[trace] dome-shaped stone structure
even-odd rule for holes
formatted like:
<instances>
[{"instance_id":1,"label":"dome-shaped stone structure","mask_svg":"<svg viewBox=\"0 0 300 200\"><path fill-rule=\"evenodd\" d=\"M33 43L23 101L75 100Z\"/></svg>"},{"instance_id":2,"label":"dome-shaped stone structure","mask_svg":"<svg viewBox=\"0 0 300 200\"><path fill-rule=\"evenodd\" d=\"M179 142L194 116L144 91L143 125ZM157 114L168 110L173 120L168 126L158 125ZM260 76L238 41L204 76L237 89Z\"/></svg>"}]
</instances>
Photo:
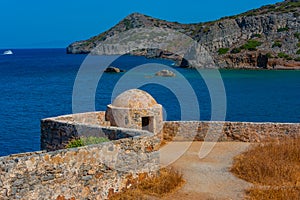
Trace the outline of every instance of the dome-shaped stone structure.
<instances>
[{"instance_id":1,"label":"dome-shaped stone structure","mask_svg":"<svg viewBox=\"0 0 300 200\"><path fill-rule=\"evenodd\" d=\"M147 92L137 89L133 89L124 92L118 96L116 98L111 105L115 107L124 108L150 108L157 104L156 100L149 94Z\"/></svg>"},{"instance_id":2,"label":"dome-shaped stone structure","mask_svg":"<svg viewBox=\"0 0 300 200\"><path fill-rule=\"evenodd\" d=\"M147 130L156 134L160 133L162 129L163 123L162 110L162 106L156 102L156 101L151 95L144 91L137 89L133 89L124 92L115 98L112 104L108 105L105 116L106 120L109 121L111 126Z\"/></svg>"}]
</instances>

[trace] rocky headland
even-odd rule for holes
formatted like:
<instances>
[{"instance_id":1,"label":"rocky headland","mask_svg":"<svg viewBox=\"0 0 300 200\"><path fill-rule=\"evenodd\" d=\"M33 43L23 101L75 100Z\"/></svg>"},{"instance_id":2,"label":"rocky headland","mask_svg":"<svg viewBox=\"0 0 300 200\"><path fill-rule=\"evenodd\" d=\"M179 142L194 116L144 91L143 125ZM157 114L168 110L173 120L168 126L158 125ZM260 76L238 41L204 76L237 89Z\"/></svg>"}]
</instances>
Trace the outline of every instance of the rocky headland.
<instances>
[{"instance_id":1,"label":"rocky headland","mask_svg":"<svg viewBox=\"0 0 300 200\"><path fill-rule=\"evenodd\" d=\"M67 53L76 54L85 54L92 53L100 55L127 54L143 56L150 58L161 58L175 60L178 66L183 67L208 68L210 67L227 68L251 68L274 69L300 69L300 0L287 0L283 2L271 5L267 5L235 16L225 17L215 21L195 24L183 24L156 19L139 13L134 13L128 16L111 29L87 40L72 43L67 48ZM200 44L208 53L215 66L209 65L207 60L203 63L194 61L190 63L187 61L185 52L180 49L184 46L184 41L175 34L171 37L166 49L161 45L161 41L149 37L151 30L156 28L167 29L185 35ZM134 30L144 28L144 33L136 36ZM128 48L133 40L139 40L139 44L135 44L134 48ZM165 37L163 32L155 33L155 37ZM105 43L111 43L108 46L97 48ZM121 34L127 31L126 38ZM117 39L124 37L121 41ZM113 40L115 45L111 45Z\"/></svg>"}]
</instances>

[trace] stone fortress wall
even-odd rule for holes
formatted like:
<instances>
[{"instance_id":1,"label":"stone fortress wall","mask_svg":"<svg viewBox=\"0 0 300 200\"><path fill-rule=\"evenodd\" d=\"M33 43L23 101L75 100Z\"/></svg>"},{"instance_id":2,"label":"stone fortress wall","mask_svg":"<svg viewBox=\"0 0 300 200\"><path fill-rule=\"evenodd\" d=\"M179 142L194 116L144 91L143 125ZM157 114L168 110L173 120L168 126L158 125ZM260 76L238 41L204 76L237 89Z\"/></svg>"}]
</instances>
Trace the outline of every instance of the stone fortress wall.
<instances>
[{"instance_id":1,"label":"stone fortress wall","mask_svg":"<svg viewBox=\"0 0 300 200\"><path fill-rule=\"evenodd\" d=\"M86 113L45 119L41 121L41 147L43 151L21 154L12 155L0 158L0 199L55 199L60 195L66 198L85 199L106 199L112 194L130 186L133 183L151 174L156 173L159 168L159 156L157 151L161 141L151 133L147 131L103 126L108 124L104 121L104 112L96 112L94 113ZM93 136L106 137L112 141L109 142L76 148L64 149L69 140L80 137L81 131L85 131L86 136Z\"/></svg>"},{"instance_id":2,"label":"stone fortress wall","mask_svg":"<svg viewBox=\"0 0 300 200\"><path fill-rule=\"evenodd\" d=\"M229 122L195 121L165 121L163 128L163 139L167 141L214 141L215 137L220 142L232 141L247 142L260 142L267 139L278 139L282 138L286 136L292 136L290 137L300 136L300 123L265 123L243 122Z\"/></svg>"},{"instance_id":3,"label":"stone fortress wall","mask_svg":"<svg viewBox=\"0 0 300 200\"><path fill-rule=\"evenodd\" d=\"M157 171L159 159L158 151L160 141L155 135L147 131L109 126L109 122L105 121L105 112L95 112L91 113L76 114L41 120L41 147L44 151L0 157L0 199L55 199L59 194L69 198L74 197L78 199L105 199L114 192L120 191L145 176L145 173ZM300 123L261 123L239 122L204 122L192 121L188 122L178 121L168 121L163 124L163 139L169 141L203 141L208 132L214 137L222 129L219 141L231 141L258 142L266 138L279 138L287 135L294 136L300 134ZM70 149L63 149L70 139L79 137L82 131L85 135L105 137L109 138L111 142ZM192 132L196 133L195 137L190 136Z\"/></svg>"}]
</instances>

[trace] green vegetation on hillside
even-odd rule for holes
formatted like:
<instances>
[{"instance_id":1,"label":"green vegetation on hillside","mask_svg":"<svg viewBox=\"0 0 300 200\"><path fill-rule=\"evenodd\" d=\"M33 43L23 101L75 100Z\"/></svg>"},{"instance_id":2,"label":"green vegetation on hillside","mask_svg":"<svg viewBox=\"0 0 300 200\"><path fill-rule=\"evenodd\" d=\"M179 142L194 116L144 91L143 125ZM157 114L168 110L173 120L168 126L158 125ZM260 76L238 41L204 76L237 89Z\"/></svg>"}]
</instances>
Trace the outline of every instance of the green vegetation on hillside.
<instances>
[{"instance_id":1,"label":"green vegetation on hillside","mask_svg":"<svg viewBox=\"0 0 300 200\"><path fill-rule=\"evenodd\" d=\"M150 27L169 28L184 34L199 42L202 45L207 46L210 50L223 43L224 47L216 50L214 52L209 52L215 54L214 60L218 61L225 58L234 61L232 62L226 62L226 67L236 67L235 62L238 63L237 57L229 54L241 53L243 57L246 54L254 54L258 50L265 54L269 52L270 58L276 59L282 58L286 60L297 59L299 53L300 43L300 33L298 28L295 23L291 23L295 17L300 16L300 1L295 2L285 1L271 5L267 5L235 16L227 17L212 21L199 23L187 24L183 24L172 22L150 17L139 13L133 13L121 21L115 26L103 33L87 40L75 43L66 50L71 53L88 53L99 44L108 38L135 27ZM121 41L125 43L129 41L143 39L147 42L157 45L155 41L148 41L142 34L140 38L129 36L127 40ZM129 54L141 56L147 56L148 52L143 49L138 51L130 52ZM153 54L153 57L172 59L177 59L177 56L172 56L156 55ZM178 43L170 43L170 48L178 49ZM252 59L247 60L251 66L256 64ZM103 54L105 50L102 49L96 53ZM241 37L235 33L240 33L242 30L243 36ZM113 48L110 54L115 54ZM278 53L278 47L282 53ZM299 48L295 48L297 44ZM280 59L280 63L284 61ZM273 20L266 20L275 18ZM287 51L289 55L285 54Z\"/></svg>"},{"instance_id":2,"label":"green vegetation on hillside","mask_svg":"<svg viewBox=\"0 0 300 200\"><path fill-rule=\"evenodd\" d=\"M244 13L238 15L227 17L222 18L224 19L228 18L232 19L236 19L237 17L250 16L255 16L260 14L275 13L283 13L294 12L294 16L298 14L296 8L300 7L300 3L299 1L297 2L283 2L272 5L269 5L263 6L260 8L248 11Z\"/></svg>"},{"instance_id":3,"label":"green vegetation on hillside","mask_svg":"<svg viewBox=\"0 0 300 200\"><path fill-rule=\"evenodd\" d=\"M210 31L210 27L208 26L207 26L203 29L203 33L208 33Z\"/></svg>"},{"instance_id":4,"label":"green vegetation on hillside","mask_svg":"<svg viewBox=\"0 0 300 200\"><path fill-rule=\"evenodd\" d=\"M294 10L294 8L300 7L300 1L296 2L284 2L279 6L274 8L274 11L279 12L290 12Z\"/></svg>"},{"instance_id":5,"label":"green vegetation on hillside","mask_svg":"<svg viewBox=\"0 0 300 200\"><path fill-rule=\"evenodd\" d=\"M279 28L278 27L277 32L281 32L288 31L290 29L287 27L281 27L283 28Z\"/></svg>"},{"instance_id":6,"label":"green vegetation on hillside","mask_svg":"<svg viewBox=\"0 0 300 200\"><path fill-rule=\"evenodd\" d=\"M265 55L269 58L274 58L274 56L269 52Z\"/></svg>"},{"instance_id":7,"label":"green vegetation on hillside","mask_svg":"<svg viewBox=\"0 0 300 200\"><path fill-rule=\"evenodd\" d=\"M234 54L242 52L241 51L241 49L239 48L233 48L230 53Z\"/></svg>"},{"instance_id":8,"label":"green vegetation on hillside","mask_svg":"<svg viewBox=\"0 0 300 200\"><path fill-rule=\"evenodd\" d=\"M292 60L292 59L289 55L282 52L278 53L278 56L279 58L283 58L287 60Z\"/></svg>"},{"instance_id":9,"label":"green vegetation on hillside","mask_svg":"<svg viewBox=\"0 0 300 200\"><path fill-rule=\"evenodd\" d=\"M243 45L239 48L251 51L253 51L258 50L255 48L259 46L262 45L262 42L261 42L254 40L248 40L246 44Z\"/></svg>"},{"instance_id":10,"label":"green vegetation on hillside","mask_svg":"<svg viewBox=\"0 0 300 200\"><path fill-rule=\"evenodd\" d=\"M221 48L218 50L218 54L221 55L226 54L229 50L229 48Z\"/></svg>"},{"instance_id":11,"label":"green vegetation on hillside","mask_svg":"<svg viewBox=\"0 0 300 200\"><path fill-rule=\"evenodd\" d=\"M272 48L277 47L281 48L282 46L282 45L281 41L275 41L272 46Z\"/></svg>"},{"instance_id":12,"label":"green vegetation on hillside","mask_svg":"<svg viewBox=\"0 0 300 200\"><path fill-rule=\"evenodd\" d=\"M263 36L260 34L256 34L252 35L252 38L261 38Z\"/></svg>"},{"instance_id":13,"label":"green vegetation on hillside","mask_svg":"<svg viewBox=\"0 0 300 200\"><path fill-rule=\"evenodd\" d=\"M133 28L133 26L130 20L128 19L124 19L123 22L127 31L128 30L132 28Z\"/></svg>"}]
</instances>

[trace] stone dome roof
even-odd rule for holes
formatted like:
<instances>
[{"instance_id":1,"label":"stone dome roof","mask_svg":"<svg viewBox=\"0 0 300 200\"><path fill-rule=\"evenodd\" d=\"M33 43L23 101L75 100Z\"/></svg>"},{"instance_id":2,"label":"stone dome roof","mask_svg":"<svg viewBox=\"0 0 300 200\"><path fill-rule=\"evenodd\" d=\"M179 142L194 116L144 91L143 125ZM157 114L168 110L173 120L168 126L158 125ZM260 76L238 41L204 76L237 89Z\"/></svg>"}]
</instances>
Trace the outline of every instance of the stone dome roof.
<instances>
[{"instance_id":1,"label":"stone dome roof","mask_svg":"<svg viewBox=\"0 0 300 200\"><path fill-rule=\"evenodd\" d=\"M114 107L131 108L150 108L157 104L156 100L149 94L147 92L137 89L132 89L124 92L118 96L116 98L111 105Z\"/></svg>"}]
</instances>

